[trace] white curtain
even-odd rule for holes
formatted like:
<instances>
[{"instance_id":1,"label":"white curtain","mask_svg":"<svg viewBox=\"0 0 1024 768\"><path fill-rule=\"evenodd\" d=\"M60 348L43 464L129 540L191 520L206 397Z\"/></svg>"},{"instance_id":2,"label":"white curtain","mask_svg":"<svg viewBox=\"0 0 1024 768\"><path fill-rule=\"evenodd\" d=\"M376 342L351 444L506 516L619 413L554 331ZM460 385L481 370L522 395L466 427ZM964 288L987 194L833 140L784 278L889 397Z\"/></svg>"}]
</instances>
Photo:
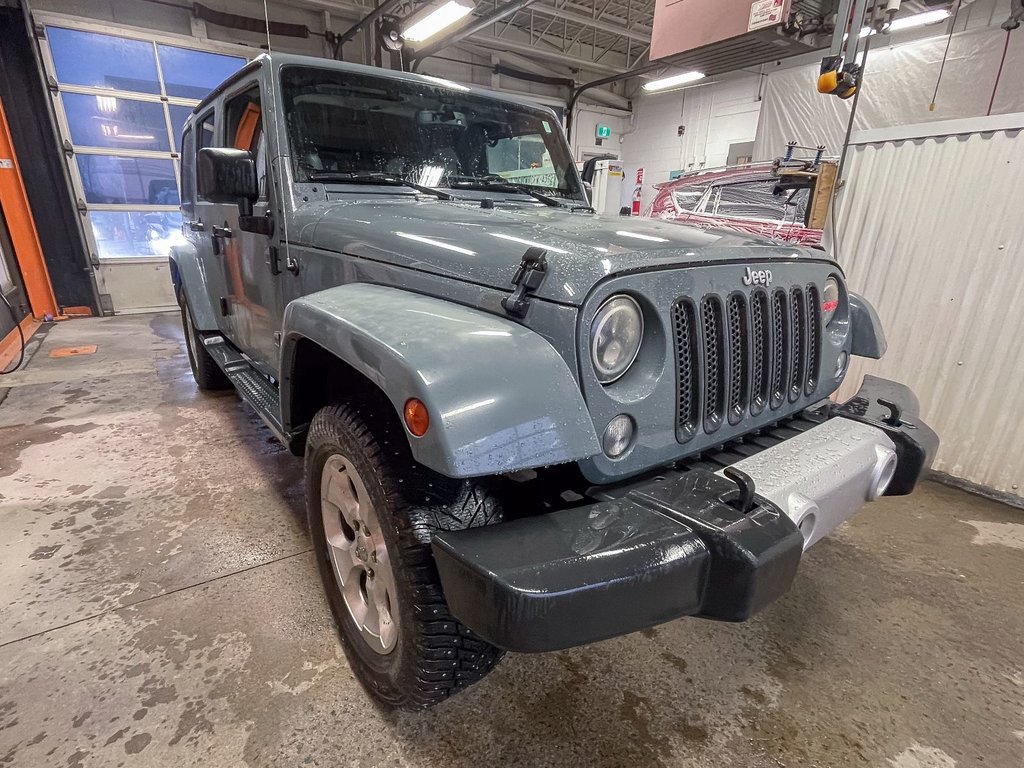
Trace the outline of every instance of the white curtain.
<instances>
[{"instance_id":1,"label":"white curtain","mask_svg":"<svg viewBox=\"0 0 1024 768\"><path fill-rule=\"evenodd\" d=\"M886 48L878 47L869 52L863 92L855 122L855 131L986 115L1007 33L996 27L954 35L933 112L929 108L947 39L942 36ZM755 159L769 160L781 155L788 140L807 146L827 145L830 154L839 154L853 102L819 94L815 89L820 66L813 64L772 73L767 77L755 145ZM1024 112L1024 87L1019 76L1024 67L1024 28L1010 34L1010 43L992 114Z\"/></svg>"}]
</instances>

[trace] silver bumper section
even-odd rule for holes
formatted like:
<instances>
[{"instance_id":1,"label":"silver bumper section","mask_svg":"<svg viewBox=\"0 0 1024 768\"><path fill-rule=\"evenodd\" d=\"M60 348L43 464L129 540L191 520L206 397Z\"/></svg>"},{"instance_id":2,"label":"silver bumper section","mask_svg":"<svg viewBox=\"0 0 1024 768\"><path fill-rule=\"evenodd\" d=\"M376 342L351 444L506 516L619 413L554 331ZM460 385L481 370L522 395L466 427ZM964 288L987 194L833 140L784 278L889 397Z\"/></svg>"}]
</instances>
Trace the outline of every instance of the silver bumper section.
<instances>
[{"instance_id":1,"label":"silver bumper section","mask_svg":"<svg viewBox=\"0 0 1024 768\"><path fill-rule=\"evenodd\" d=\"M895 444L883 430L851 419L838 417L829 420L777 445L732 465L753 478L757 493L775 504L794 521L803 537L805 550L830 533L851 517L865 504L883 496L897 469L897 452Z\"/></svg>"}]
</instances>

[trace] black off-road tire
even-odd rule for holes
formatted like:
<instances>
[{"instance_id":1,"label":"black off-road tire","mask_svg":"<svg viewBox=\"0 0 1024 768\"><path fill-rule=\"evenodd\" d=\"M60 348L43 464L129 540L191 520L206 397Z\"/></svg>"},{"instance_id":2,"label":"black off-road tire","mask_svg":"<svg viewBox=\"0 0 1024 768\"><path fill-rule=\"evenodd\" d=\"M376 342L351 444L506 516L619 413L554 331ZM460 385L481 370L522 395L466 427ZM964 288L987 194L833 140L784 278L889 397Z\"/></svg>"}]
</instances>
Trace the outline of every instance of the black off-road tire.
<instances>
[{"instance_id":1,"label":"black off-road tire","mask_svg":"<svg viewBox=\"0 0 1024 768\"><path fill-rule=\"evenodd\" d=\"M457 530L500 522L504 516L498 500L478 481L451 480L417 464L412 458L404 431L386 399L368 401L349 402L322 408L312 420L306 444L305 477L308 521L319 570L349 664L358 680L377 702L391 709L420 710L432 707L485 676L501 658L504 652L482 640L450 615L429 544L433 530ZM393 569L398 599L398 639L387 656L376 652L366 643L346 606L333 571L325 535L321 504L321 476L328 459L339 454L353 463L374 506Z\"/></svg>"},{"instance_id":2,"label":"black off-road tire","mask_svg":"<svg viewBox=\"0 0 1024 768\"><path fill-rule=\"evenodd\" d=\"M193 325L187 302L183 293L179 291L179 304L186 343L186 348L192 372L199 389L205 391L218 391L231 389L233 385L215 361L207 350L200 335Z\"/></svg>"}]
</instances>

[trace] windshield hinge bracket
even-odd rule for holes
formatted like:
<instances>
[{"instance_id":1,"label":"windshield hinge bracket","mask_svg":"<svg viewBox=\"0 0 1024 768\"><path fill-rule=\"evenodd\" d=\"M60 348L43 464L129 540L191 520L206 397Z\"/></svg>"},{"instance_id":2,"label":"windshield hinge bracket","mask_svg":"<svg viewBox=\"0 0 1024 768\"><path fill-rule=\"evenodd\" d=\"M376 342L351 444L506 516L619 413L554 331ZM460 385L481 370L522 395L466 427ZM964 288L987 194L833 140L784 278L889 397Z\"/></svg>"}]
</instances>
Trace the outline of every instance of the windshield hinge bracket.
<instances>
[{"instance_id":1,"label":"windshield hinge bracket","mask_svg":"<svg viewBox=\"0 0 1024 768\"><path fill-rule=\"evenodd\" d=\"M546 250L538 247L530 247L525 253L512 281L514 288L513 293L502 299L502 305L509 314L519 317L524 317L528 309L529 293L535 292L542 282L547 269Z\"/></svg>"}]
</instances>

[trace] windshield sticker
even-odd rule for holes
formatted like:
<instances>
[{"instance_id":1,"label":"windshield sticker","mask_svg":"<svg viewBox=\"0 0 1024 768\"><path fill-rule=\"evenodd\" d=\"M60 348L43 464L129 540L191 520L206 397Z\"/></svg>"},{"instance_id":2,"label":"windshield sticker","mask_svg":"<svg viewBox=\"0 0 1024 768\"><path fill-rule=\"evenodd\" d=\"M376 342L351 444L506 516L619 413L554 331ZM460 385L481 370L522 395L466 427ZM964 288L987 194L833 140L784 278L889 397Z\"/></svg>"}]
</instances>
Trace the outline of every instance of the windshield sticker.
<instances>
[{"instance_id":1,"label":"windshield sticker","mask_svg":"<svg viewBox=\"0 0 1024 768\"><path fill-rule=\"evenodd\" d=\"M552 130L550 125L548 121L545 120L541 122L544 130L547 134L551 134Z\"/></svg>"}]
</instances>

